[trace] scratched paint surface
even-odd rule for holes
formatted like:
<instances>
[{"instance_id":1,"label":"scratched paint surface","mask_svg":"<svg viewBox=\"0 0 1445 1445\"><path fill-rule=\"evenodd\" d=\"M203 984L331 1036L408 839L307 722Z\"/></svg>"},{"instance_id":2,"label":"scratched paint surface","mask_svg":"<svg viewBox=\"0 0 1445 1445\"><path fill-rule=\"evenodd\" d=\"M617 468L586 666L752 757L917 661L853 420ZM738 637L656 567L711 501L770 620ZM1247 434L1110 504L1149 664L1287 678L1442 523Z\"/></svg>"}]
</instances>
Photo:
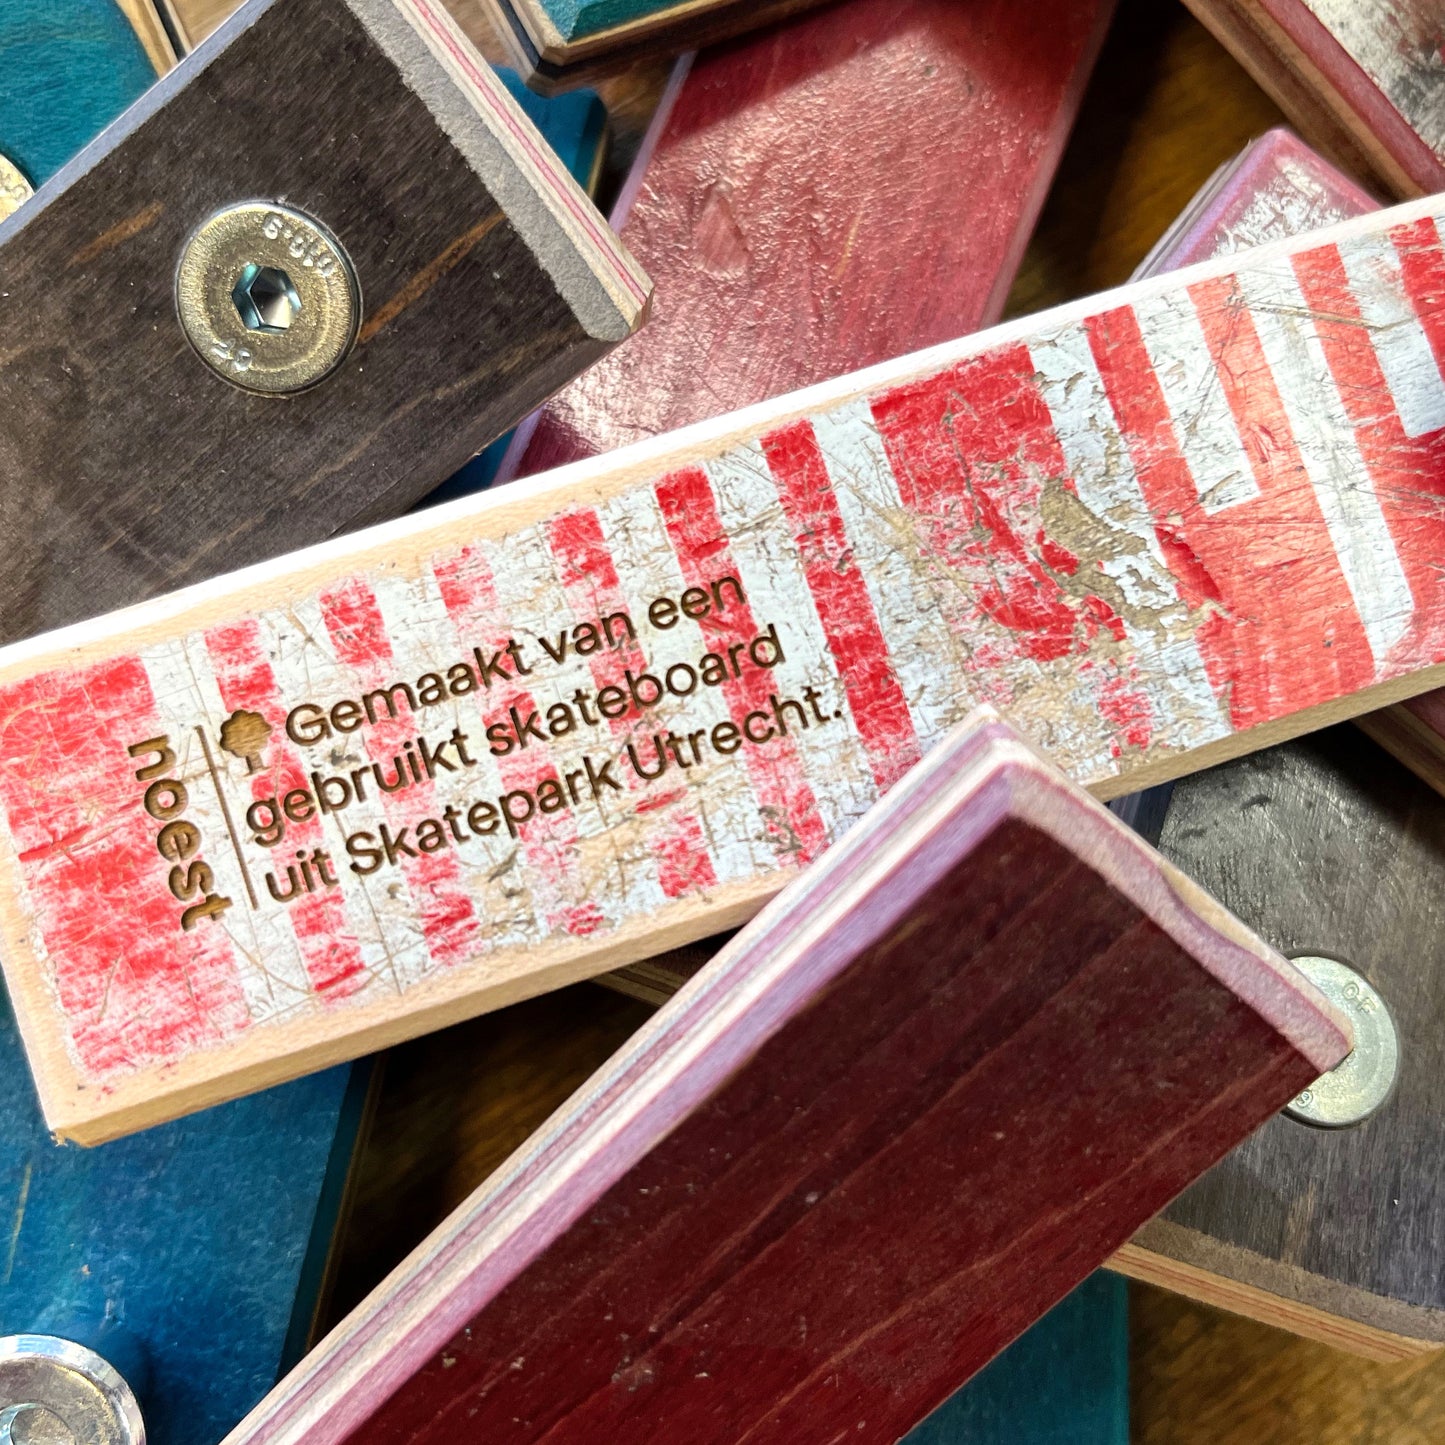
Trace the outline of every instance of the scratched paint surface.
<instances>
[{"instance_id":1,"label":"scratched paint surface","mask_svg":"<svg viewBox=\"0 0 1445 1445\"><path fill-rule=\"evenodd\" d=\"M1431 0L1303 0L1306 9L1331 31L1338 42L1431 149L1445 161L1445 53L1445 17Z\"/></svg>"},{"instance_id":2,"label":"scratched paint surface","mask_svg":"<svg viewBox=\"0 0 1445 1445\"><path fill-rule=\"evenodd\" d=\"M728 884L778 881L821 852L978 702L992 702L1080 782L1093 783L1445 659L1445 255L1428 218L1191 284L979 350L939 372L772 430L715 458L510 531L436 553L418 574L341 575L283 609L241 615L86 669L39 673L0 690L0 809L25 885L24 910L80 1078L99 1083L285 1022L392 998L460 968L482 985L527 970L528 950L545 940L596 941L642 916L659 921ZM185 932L138 768L184 784L183 841L208 869L189 901L225 900ZM163 738L174 757L128 749Z\"/></svg>"}]
</instances>

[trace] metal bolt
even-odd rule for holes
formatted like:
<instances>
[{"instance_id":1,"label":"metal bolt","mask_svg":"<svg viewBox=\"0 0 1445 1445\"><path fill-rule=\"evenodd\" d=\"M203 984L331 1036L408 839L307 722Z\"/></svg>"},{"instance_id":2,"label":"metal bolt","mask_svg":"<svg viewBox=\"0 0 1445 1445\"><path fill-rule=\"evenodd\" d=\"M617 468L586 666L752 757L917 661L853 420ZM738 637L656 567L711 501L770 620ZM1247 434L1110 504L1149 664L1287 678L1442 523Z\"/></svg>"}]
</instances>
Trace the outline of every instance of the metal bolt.
<instances>
[{"instance_id":1,"label":"metal bolt","mask_svg":"<svg viewBox=\"0 0 1445 1445\"><path fill-rule=\"evenodd\" d=\"M137 1401L123 1378L98 1354L70 1341L44 1335L19 1335L0 1338L0 1445L145 1445L145 1432Z\"/></svg>"},{"instance_id":2,"label":"metal bolt","mask_svg":"<svg viewBox=\"0 0 1445 1445\"><path fill-rule=\"evenodd\" d=\"M1396 1029L1383 999L1365 978L1344 962L1326 956L1308 955L1291 960L1353 1023L1356 1047L1342 1063L1295 1098L1283 1112L1297 1121L1320 1128L1344 1128L1363 1123L1387 1101L1393 1090L1399 1070L1399 1047Z\"/></svg>"},{"instance_id":3,"label":"metal bolt","mask_svg":"<svg viewBox=\"0 0 1445 1445\"><path fill-rule=\"evenodd\" d=\"M341 243L323 224L295 208L277 203L250 201L222 208L199 226L183 248L176 276L176 305L183 330L198 354L216 373L243 390L275 395L299 392L317 385L341 365L356 339L361 317L361 296L354 268Z\"/></svg>"}]
</instances>

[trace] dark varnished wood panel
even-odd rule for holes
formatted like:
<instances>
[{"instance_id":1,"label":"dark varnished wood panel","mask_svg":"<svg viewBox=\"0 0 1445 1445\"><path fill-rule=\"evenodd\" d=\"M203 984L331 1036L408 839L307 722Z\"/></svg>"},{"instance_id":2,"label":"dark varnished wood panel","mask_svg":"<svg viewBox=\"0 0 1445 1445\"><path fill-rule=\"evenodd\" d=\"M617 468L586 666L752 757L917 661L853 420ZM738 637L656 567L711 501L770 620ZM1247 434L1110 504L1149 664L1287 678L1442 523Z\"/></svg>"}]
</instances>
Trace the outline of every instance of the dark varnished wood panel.
<instances>
[{"instance_id":1,"label":"dark varnished wood panel","mask_svg":"<svg viewBox=\"0 0 1445 1445\"><path fill-rule=\"evenodd\" d=\"M700 57L682 82L643 171L621 233L658 285L657 312L637 341L568 388L546 408L517 472L524 475L713 416L972 331L997 319L1054 170L1110 13L1111 0L1049 0L1025 10L1005 0L853 0Z\"/></svg>"},{"instance_id":2,"label":"dark varnished wood panel","mask_svg":"<svg viewBox=\"0 0 1445 1445\"><path fill-rule=\"evenodd\" d=\"M19 637L399 512L607 347L589 331L433 113L347 4L259 0L149 95L105 139L0 231L6 290L0 308L0 529L7 540L0 592L0 636ZM314 391L283 400L231 388L197 360L177 323L172 284L183 240L216 207L241 199L279 197L319 217L343 240L356 265L366 306L358 345L342 371Z\"/></svg>"},{"instance_id":3,"label":"dark varnished wood panel","mask_svg":"<svg viewBox=\"0 0 1445 1445\"><path fill-rule=\"evenodd\" d=\"M1137 839L994 724L980 719L960 730L840 847L738 938L700 987L677 999L347 1321L232 1437L232 1444L407 1442L645 1440L892 1443L1111 1251L1140 1220L1348 1046L1305 988Z\"/></svg>"},{"instance_id":4,"label":"dark varnished wood panel","mask_svg":"<svg viewBox=\"0 0 1445 1445\"><path fill-rule=\"evenodd\" d=\"M1370 979L1386 999L1401 1036L1402 1067L1396 1094L1379 1114L1357 1129L1327 1133L1276 1118L1191 1190L1139 1242L1170 1257L1374 1329L1421 1340L1445 1343L1445 1282L1440 1243L1445 1237L1445 1175L1440 1166L1440 1119L1445 1107L1445 971L1438 965L1445 932L1445 803L1356 730L1337 729L1232 763L1177 784L1161 842L1162 851L1276 947L1287 953L1325 953L1346 959Z\"/></svg>"}]
</instances>

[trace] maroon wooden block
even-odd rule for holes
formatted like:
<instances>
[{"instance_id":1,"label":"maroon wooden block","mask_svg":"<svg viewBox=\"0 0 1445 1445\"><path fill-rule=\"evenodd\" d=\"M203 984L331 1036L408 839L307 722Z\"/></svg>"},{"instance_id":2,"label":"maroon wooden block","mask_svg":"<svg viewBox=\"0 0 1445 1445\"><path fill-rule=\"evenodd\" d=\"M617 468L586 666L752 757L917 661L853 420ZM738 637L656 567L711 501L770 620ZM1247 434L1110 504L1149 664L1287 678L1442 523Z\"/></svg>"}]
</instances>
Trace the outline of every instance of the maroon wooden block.
<instances>
[{"instance_id":1,"label":"maroon wooden block","mask_svg":"<svg viewBox=\"0 0 1445 1445\"><path fill-rule=\"evenodd\" d=\"M501 476L526 475L772 397L975 330L998 319L1058 161L1113 8L1113 0L969 0L851 0L753 38L705 53L676 82L633 183L621 234L656 282L657 304L645 334L556 397L515 447Z\"/></svg>"},{"instance_id":2,"label":"maroon wooden block","mask_svg":"<svg viewBox=\"0 0 1445 1445\"><path fill-rule=\"evenodd\" d=\"M237 1430L230 1445L398 1445L647 1442L887 1445L898 1438L1108 1256L1184 1186L1349 1049L1348 1040L1317 994L1234 920L987 713L966 722L816 867L779 898L398 1270Z\"/></svg>"},{"instance_id":3,"label":"maroon wooden block","mask_svg":"<svg viewBox=\"0 0 1445 1445\"><path fill-rule=\"evenodd\" d=\"M1306 137L1356 169L1368 166L1402 197L1445 191L1445 107L1440 100L1445 84L1445 14L1434 0L1185 0L1200 17L1271 92Z\"/></svg>"},{"instance_id":4,"label":"maroon wooden block","mask_svg":"<svg viewBox=\"0 0 1445 1445\"><path fill-rule=\"evenodd\" d=\"M1380 208L1381 203L1353 180L1323 159L1288 129L1279 126L1255 140L1232 161L1221 167L1173 224L1135 272L1134 279L1142 279L1278 240L1285 240Z\"/></svg>"}]
</instances>

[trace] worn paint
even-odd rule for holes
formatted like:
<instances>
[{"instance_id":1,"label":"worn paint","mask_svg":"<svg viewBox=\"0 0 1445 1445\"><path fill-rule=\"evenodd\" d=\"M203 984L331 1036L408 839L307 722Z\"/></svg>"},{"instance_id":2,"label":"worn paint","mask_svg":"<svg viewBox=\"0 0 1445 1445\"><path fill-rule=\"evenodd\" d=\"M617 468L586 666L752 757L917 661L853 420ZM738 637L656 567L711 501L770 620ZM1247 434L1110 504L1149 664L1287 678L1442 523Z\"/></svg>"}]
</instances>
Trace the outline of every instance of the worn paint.
<instances>
[{"instance_id":1,"label":"worn paint","mask_svg":"<svg viewBox=\"0 0 1445 1445\"><path fill-rule=\"evenodd\" d=\"M478 987L527 973L540 944L591 950L625 928L687 915L702 929L718 889L773 887L835 840L979 701L993 702L1079 781L1116 791L1131 774L1445 660L1445 587L1437 565L1445 535L1445 286L1440 234L1429 216L1149 292L928 359L914 377L758 430L751 439L588 500L563 492L551 514L505 529L485 521L509 496L477 501L471 541L445 519L423 566L345 567L273 610L236 603L197 631L76 672L60 656L0 689L0 805L34 947L81 1083L110 1082L303 1017L344 1036L349 1013L465 970ZM183 935L125 746L165 728L175 740L207 856L233 903L220 921ZM335 811L298 808L282 842L268 848L245 819L254 802L393 764L422 745L453 764ZM639 708L628 691L641 676L665 677L711 653L736 664L719 684ZM376 719L325 738L286 737L286 716L301 703L323 710L372 693ZM321 846L338 880L291 905L274 902L262 880ZM421 679L471 659L474 649L494 663L484 685L423 707ZM273 731L255 766L221 747L221 726L238 706L261 713ZM415 852L353 872L347 837L407 833ZM528 817L479 835L469 809L523 791L537 803ZM595 651L574 651L588 624L625 612L635 629ZM561 707L575 725L553 740L526 733ZM488 736L513 737L520 723L528 742L493 757ZM665 597L675 608L654 626L648 609ZM670 731L691 755L657 747Z\"/></svg>"}]
</instances>

